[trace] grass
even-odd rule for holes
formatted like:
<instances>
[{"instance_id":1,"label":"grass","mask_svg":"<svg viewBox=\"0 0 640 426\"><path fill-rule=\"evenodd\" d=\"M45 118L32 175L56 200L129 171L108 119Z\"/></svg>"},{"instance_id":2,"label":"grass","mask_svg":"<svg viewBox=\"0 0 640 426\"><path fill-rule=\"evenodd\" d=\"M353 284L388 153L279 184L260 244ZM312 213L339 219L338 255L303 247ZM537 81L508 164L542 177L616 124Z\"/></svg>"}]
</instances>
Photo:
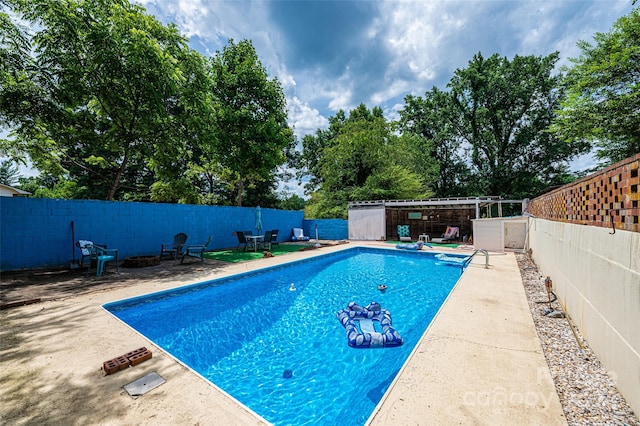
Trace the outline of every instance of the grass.
<instances>
[{"instance_id":1,"label":"grass","mask_svg":"<svg viewBox=\"0 0 640 426\"><path fill-rule=\"evenodd\" d=\"M208 252L204 254L204 258L215 260L234 263L258 259L264 257L262 249L256 252L250 251L223 250L225 251ZM272 246L271 253L275 256L298 251L309 246L308 245L281 244L277 246Z\"/></svg>"}]
</instances>

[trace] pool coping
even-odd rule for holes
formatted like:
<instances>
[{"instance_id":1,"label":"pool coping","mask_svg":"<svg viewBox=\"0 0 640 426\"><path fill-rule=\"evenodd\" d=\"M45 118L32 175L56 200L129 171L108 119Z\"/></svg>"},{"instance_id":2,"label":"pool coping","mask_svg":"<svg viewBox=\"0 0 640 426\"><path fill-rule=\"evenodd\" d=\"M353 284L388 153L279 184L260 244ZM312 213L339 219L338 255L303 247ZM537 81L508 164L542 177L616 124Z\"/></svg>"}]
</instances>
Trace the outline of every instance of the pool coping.
<instances>
[{"instance_id":1,"label":"pool coping","mask_svg":"<svg viewBox=\"0 0 640 426\"><path fill-rule=\"evenodd\" d=\"M530 312L520 273L514 253L490 253L489 268L485 268L485 256L477 255L452 291L369 420L368 425L402 425L427 423L434 424L567 424Z\"/></svg>"},{"instance_id":2,"label":"pool coping","mask_svg":"<svg viewBox=\"0 0 640 426\"><path fill-rule=\"evenodd\" d=\"M159 280L0 312L3 327L0 335L2 360L0 397L3 401L0 417L18 425L40 422L122 424L268 424L214 386L170 357L102 308L105 303L194 283L190 277L178 277L174 280ZM492 255L490 269L484 269L484 258L477 257L468 268L370 419L369 424L477 423L535 423L566 424L529 310L514 254ZM347 244L233 265L216 270L200 280L213 279L359 246L393 247L382 242L353 242ZM134 367L105 376L100 369L102 362L145 345L153 352L153 358ZM121 387L155 370L166 379L166 383L142 397L133 399Z\"/></svg>"}]
</instances>

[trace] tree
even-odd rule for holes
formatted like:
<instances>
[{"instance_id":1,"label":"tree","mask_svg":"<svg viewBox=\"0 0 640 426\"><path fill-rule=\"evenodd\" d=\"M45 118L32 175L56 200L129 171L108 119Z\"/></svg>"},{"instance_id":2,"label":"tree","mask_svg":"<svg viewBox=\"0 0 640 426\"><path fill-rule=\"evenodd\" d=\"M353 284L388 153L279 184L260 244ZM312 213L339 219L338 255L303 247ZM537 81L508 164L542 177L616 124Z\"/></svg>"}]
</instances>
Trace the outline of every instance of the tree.
<instances>
[{"instance_id":1,"label":"tree","mask_svg":"<svg viewBox=\"0 0 640 426\"><path fill-rule=\"evenodd\" d=\"M33 66L33 61L30 55L31 46L26 28L19 26L13 22L9 14L0 9L0 87L3 95L0 99L0 128L7 127L13 124L11 115L5 113L5 105L15 103L20 99L26 98L28 90L33 88L30 83L30 72ZM0 0L0 5L4 5L7 0Z\"/></svg>"},{"instance_id":2,"label":"tree","mask_svg":"<svg viewBox=\"0 0 640 426\"><path fill-rule=\"evenodd\" d=\"M39 29L33 38L36 69L31 70L26 59L18 75L27 80L0 87L0 98L6 99L0 106L3 122L14 124L15 140L11 141L12 149L28 155L38 169L55 176L66 176L88 189L91 198L126 199L126 194L117 195L122 187L135 198L148 198L149 187L154 181L154 165L163 158L179 158L185 146L176 136L167 110L175 103L179 87L184 81L184 76L176 58L177 54L186 49L186 41L173 26L165 26L126 0L71 0L60 2L45 0L7 0L17 14ZM16 86L29 89L16 91Z\"/></svg>"},{"instance_id":3,"label":"tree","mask_svg":"<svg viewBox=\"0 0 640 426\"><path fill-rule=\"evenodd\" d=\"M324 149L332 145L335 139L345 124L347 119L346 114L343 110L339 110L336 114L328 119L330 125L326 130L318 129L315 135L305 135L302 140L302 152L298 160L295 164L298 170L297 178L300 180L305 177L310 178L305 185L305 193L309 194L321 187L322 179L320 169L320 161Z\"/></svg>"},{"instance_id":4,"label":"tree","mask_svg":"<svg viewBox=\"0 0 640 426\"><path fill-rule=\"evenodd\" d=\"M9 2L5 0L0 0L0 5L4 6L0 13L0 130L9 130L13 127L20 124L21 119L31 109L42 109L42 97L37 82L37 71L35 61L31 54L32 47L29 34L26 27L13 22L11 16L4 12L4 8L9 6ZM9 157L19 163L25 163L25 155L13 141L0 139L0 152L5 156Z\"/></svg>"},{"instance_id":5,"label":"tree","mask_svg":"<svg viewBox=\"0 0 640 426\"><path fill-rule=\"evenodd\" d=\"M607 164L616 162L640 152L640 8L636 8L630 14L619 19L609 33L598 33L594 36L595 46L583 40L577 43L582 55L572 60L573 66L563 68L566 93L552 127L564 141L570 144L590 142L596 146L596 156Z\"/></svg>"},{"instance_id":6,"label":"tree","mask_svg":"<svg viewBox=\"0 0 640 426\"><path fill-rule=\"evenodd\" d=\"M347 120L332 130L338 130L334 138L322 140L323 147L315 166L321 183L319 189L312 193L305 209L305 216L316 218L347 217L347 202L375 199L425 198L431 194L423 178L417 174L412 167L412 156L408 149L411 139L395 134L392 130L392 125L385 120L381 109L376 107L371 112L362 104L351 112Z\"/></svg>"},{"instance_id":7,"label":"tree","mask_svg":"<svg viewBox=\"0 0 640 426\"><path fill-rule=\"evenodd\" d=\"M284 210L302 210L305 208L306 202L303 198L296 194L290 194L283 192L280 196L280 200L277 208Z\"/></svg>"},{"instance_id":8,"label":"tree","mask_svg":"<svg viewBox=\"0 0 640 426\"><path fill-rule=\"evenodd\" d=\"M477 183L476 194L493 195L520 198L534 196L541 190L566 175L568 161L588 148L581 144L568 144L561 141L551 133L546 131L557 109L562 92L558 87L558 78L551 75L559 56L556 52L545 57L525 56L515 56L511 61L496 54L486 59L479 53L474 56L466 69L456 70L449 84L454 105L459 115L456 129L457 137L468 142L470 146L473 178Z\"/></svg>"},{"instance_id":9,"label":"tree","mask_svg":"<svg viewBox=\"0 0 640 426\"><path fill-rule=\"evenodd\" d=\"M260 182L274 183L277 167L286 162L286 151L292 148L296 142L292 130L287 123L286 101L281 87L277 79L269 80L267 73L258 58L252 43L246 40L236 43L230 40L225 48L212 59L211 68L213 85L212 90L216 99L216 122L219 133L217 149L221 165L226 169L235 195L236 205L241 206L247 193Z\"/></svg>"},{"instance_id":10,"label":"tree","mask_svg":"<svg viewBox=\"0 0 640 426\"><path fill-rule=\"evenodd\" d=\"M451 93L440 90L434 87L430 92L426 92L424 98L408 95L405 99L405 107L399 111L400 115L399 125L401 130L406 133L415 135L418 139L415 145L417 149L414 155L421 174L434 183L433 187L436 197L447 197L467 195L468 189L466 185L468 181L469 169L465 163L462 148L463 141L459 136L457 131L460 126L460 115L455 107Z\"/></svg>"},{"instance_id":11,"label":"tree","mask_svg":"<svg viewBox=\"0 0 640 426\"><path fill-rule=\"evenodd\" d=\"M11 186L15 186L18 182L18 178L20 177L20 173L18 168L16 164L12 161L8 160L4 160L0 162L0 184Z\"/></svg>"},{"instance_id":12,"label":"tree","mask_svg":"<svg viewBox=\"0 0 640 426\"><path fill-rule=\"evenodd\" d=\"M155 201L197 204L224 204L227 187L224 171L220 165L217 144L218 131L215 121L215 97L211 90L212 84L209 61L196 51L185 49L175 53L184 81L179 86L176 94L168 105L168 119L178 142L174 146L175 150L158 153L153 159L152 167L155 172L155 181L151 188L151 200Z\"/></svg>"}]
</instances>

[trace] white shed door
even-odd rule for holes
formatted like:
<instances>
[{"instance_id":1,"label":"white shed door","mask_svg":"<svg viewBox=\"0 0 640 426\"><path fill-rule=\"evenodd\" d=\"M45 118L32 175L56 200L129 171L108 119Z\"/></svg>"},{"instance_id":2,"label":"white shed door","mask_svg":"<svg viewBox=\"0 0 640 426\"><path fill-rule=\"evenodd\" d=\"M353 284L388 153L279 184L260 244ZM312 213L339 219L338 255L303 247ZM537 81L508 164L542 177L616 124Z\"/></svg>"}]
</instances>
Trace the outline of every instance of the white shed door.
<instances>
[{"instance_id":1,"label":"white shed door","mask_svg":"<svg viewBox=\"0 0 640 426\"><path fill-rule=\"evenodd\" d=\"M521 250L525 248L526 235L527 229L527 222L513 222L505 221L504 228L504 240L505 248L512 249L519 249Z\"/></svg>"},{"instance_id":2,"label":"white shed door","mask_svg":"<svg viewBox=\"0 0 640 426\"><path fill-rule=\"evenodd\" d=\"M489 251L504 252L504 231L503 219L477 219L473 221L473 241L475 249L484 249Z\"/></svg>"},{"instance_id":3,"label":"white shed door","mask_svg":"<svg viewBox=\"0 0 640 426\"><path fill-rule=\"evenodd\" d=\"M383 205L379 208L351 209L348 212L348 231L350 240L384 240L386 236L385 209Z\"/></svg>"}]
</instances>

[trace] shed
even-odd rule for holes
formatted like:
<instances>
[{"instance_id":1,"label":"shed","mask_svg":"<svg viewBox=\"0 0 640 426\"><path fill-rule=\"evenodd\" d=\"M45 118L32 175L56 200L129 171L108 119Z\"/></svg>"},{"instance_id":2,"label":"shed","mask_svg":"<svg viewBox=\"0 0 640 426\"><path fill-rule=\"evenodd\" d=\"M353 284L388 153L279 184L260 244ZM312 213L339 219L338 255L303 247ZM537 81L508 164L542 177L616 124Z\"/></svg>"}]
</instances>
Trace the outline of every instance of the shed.
<instances>
[{"instance_id":1,"label":"shed","mask_svg":"<svg viewBox=\"0 0 640 426\"><path fill-rule=\"evenodd\" d=\"M348 208L348 218L349 238L356 240L398 240L397 225L409 225L410 236L413 241L417 241L421 235L428 235L432 238L441 236L449 226L459 227L461 239L472 236L473 232L472 220L479 218L502 217L505 210L510 214L520 214L526 207L526 200L508 200L493 196L478 197L435 198L420 200L383 200L350 202Z\"/></svg>"},{"instance_id":2,"label":"shed","mask_svg":"<svg viewBox=\"0 0 640 426\"><path fill-rule=\"evenodd\" d=\"M360 208L348 210L348 235L350 240L385 240L386 232L385 213L385 209L384 205L371 205Z\"/></svg>"},{"instance_id":3,"label":"shed","mask_svg":"<svg viewBox=\"0 0 640 426\"><path fill-rule=\"evenodd\" d=\"M475 247L497 252L512 251L519 251L524 252L527 243L528 229L528 218L524 216L473 219L473 232L474 238L473 242Z\"/></svg>"}]
</instances>

